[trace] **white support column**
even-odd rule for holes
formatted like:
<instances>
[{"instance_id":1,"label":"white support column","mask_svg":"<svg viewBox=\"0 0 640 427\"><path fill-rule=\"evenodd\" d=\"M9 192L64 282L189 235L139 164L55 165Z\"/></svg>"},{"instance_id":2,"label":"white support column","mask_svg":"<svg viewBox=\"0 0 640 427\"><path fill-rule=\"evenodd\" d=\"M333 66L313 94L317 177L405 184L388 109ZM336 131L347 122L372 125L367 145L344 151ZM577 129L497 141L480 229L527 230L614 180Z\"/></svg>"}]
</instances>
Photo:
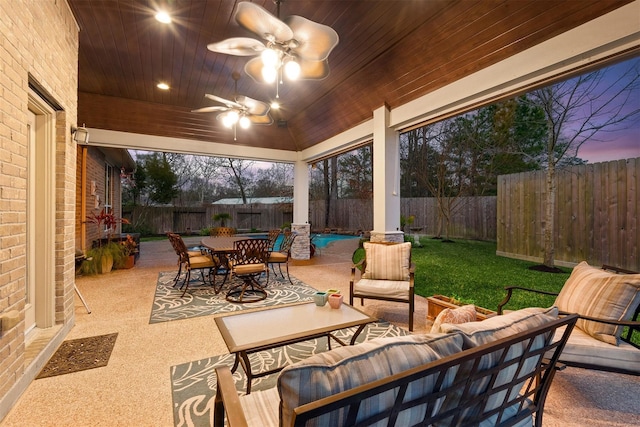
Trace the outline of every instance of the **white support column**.
<instances>
[{"instance_id":1,"label":"white support column","mask_svg":"<svg viewBox=\"0 0 640 427\"><path fill-rule=\"evenodd\" d=\"M293 222L290 229L297 234L292 249L292 259L306 260L310 258L310 224L308 223L309 215L309 167L306 162L299 160L294 163L294 191L293 214Z\"/></svg>"},{"instance_id":2,"label":"white support column","mask_svg":"<svg viewBox=\"0 0 640 427\"><path fill-rule=\"evenodd\" d=\"M399 230L400 224L400 196L399 192L400 170L399 135L389 126L390 114L388 106L384 105L373 112L373 224L374 228L371 233L371 241L391 241L400 242L404 240L403 233Z\"/></svg>"}]
</instances>

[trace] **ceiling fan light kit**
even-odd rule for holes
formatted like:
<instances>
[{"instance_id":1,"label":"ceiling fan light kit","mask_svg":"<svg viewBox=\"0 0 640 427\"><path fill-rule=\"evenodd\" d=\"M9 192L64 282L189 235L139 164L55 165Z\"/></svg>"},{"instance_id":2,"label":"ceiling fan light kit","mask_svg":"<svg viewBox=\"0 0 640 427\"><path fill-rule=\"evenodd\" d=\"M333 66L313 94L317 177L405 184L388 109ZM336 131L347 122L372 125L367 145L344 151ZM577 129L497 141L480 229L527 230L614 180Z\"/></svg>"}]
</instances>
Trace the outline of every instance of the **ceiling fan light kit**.
<instances>
[{"instance_id":1,"label":"ceiling fan light kit","mask_svg":"<svg viewBox=\"0 0 640 427\"><path fill-rule=\"evenodd\" d=\"M222 122L223 126L234 129L234 141L237 140L237 128L238 124L242 129L248 129L252 124L269 125L273 123L273 120L269 114L270 106L265 103L246 96L236 94L233 101L215 95L205 94L206 98L224 105L219 105L200 108L192 111L197 113L204 112L212 112L221 111L215 118ZM237 94L237 81L240 77L239 73L233 73L232 76L235 82L235 90Z\"/></svg>"},{"instance_id":2,"label":"ceiling fan light kit","mask_svg":"<svg viewBox=\"0 0 640 427\"><path fill-rule=\"evenodd\" d=\"M208 45L209 50L219 53L241 56L257 56L245 64L245 72L257 82L276 83L276 98L279 98L278 85L283 83L283 73L289 80L304 79L323 79L329 75L328 56L339 41L338 35L331 27L311 21L299 16L290 16L281 21L279 17L280 0L276 0L278 18L254 3L244 2L238 3L235 15L236 22L241 26L265 41L263 42L252 38L240 37L232 38Z\"/></svg>"}]
</instances>

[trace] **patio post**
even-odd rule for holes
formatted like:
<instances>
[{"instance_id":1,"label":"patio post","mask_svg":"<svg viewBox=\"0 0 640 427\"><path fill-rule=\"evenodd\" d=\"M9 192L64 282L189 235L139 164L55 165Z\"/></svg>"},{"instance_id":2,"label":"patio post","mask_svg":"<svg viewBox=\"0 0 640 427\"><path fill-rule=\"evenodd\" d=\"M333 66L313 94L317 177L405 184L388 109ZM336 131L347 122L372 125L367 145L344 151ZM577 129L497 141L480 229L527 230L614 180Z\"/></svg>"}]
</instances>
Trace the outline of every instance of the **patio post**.
<instances>
[{"instance_id":1,"label":"patio post","mask_svg":"<svg viewBox=\"0 0 640 427\"><path fill-rule=\"evenodd\" d=\"M373 229L371 233L371 241L403 242L404 238L403 233L400 229L400 192L399 188L400 176L399 134L390 126L390 108L386 104L373 111Z\"/></svg>"},{"instance_id":2,"label":"patio post","mask_svg":"<svg viewBox=\"0 0 640 427\"><path fill-rule=\"evenodd\" d=\"M293 259L304 260L310 259L310 224L308 223L309 215L309 166L305 161L297 160L294 164L294 179L293 218L293 222L290 227L297 235L291 250L291 256Z\"/></svg>"}]
</instances>

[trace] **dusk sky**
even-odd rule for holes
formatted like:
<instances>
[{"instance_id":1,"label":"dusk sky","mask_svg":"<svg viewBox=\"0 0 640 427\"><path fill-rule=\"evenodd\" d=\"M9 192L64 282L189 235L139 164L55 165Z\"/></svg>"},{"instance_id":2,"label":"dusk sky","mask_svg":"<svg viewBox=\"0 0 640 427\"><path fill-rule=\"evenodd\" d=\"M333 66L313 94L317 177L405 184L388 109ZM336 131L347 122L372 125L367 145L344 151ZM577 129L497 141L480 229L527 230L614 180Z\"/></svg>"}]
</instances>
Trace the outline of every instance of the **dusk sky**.
<instances>
[{"instance_id":1,"label":"dusk sky","mask_svg":"<svg viewBox=\"0 0 640 427\"><path fill-rule=\"evenodd\" d=\"M577 154L582 159L592 163L631 158L640 157L640 114L636 114L635 119L624 126L623 130L604 132L596 135L597 140L587 141L580 148ZM617 64L607 68L607 77L611 76L611 81L615 81L621 74L630 69L631 66L635 64L637 73L640 68L640 58L633 58L633 59ZM628 111L640 111L640 85L636 84L633 94L626 106Z\"/></svg>"}]
</instances>

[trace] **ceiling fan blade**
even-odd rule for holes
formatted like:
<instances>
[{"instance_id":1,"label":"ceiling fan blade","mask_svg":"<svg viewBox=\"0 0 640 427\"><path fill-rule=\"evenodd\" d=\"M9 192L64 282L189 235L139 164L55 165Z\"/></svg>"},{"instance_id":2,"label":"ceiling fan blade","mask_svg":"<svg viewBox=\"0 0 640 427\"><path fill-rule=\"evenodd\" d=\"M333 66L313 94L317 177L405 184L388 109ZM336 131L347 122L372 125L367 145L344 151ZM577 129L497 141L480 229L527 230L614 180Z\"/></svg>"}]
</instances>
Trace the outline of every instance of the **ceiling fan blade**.
<instances>
[{"instance_id":1,"label":"ceiling fan blade","mask_svg":"<svg viewBox=\"0 0 640 427\"><path fill-rule=\"evenodd\" d=\"M203 112L205 113L208 112L221 111L225 111L229 109L227 107L219 106L211 106L209 107L204 107L199 109L193 110L190 111L193 112L199 113Z\"/></svg>"},{"instance_id":2,"label":"ceiling fan blade","mask_svg":"<svg viewBox=\"0 0 640 427\"><path fill-rule=\"evenodd\" d=\"M326 78L329 74L329 66L327 60L318 61L300 60L299 63L301 68L300 73L299 79L304 80L308 80L312 79L319 80Z\"/></svg>"},{"instance_id":3,"label":"ceiling fan blade","mask_svg":"<svg viewBox=\"0 0 640 427\"><path fill-rule=\"evenodd\" d=\"M252 38L244 37L238 37L234 38L230 38L219 42L207 44L207 49L214 52L239 56L252 56L257 55L265 49L265 45L260 41Z\"/></svg>"},{"instance_id":4,"label":"ceiling fan blade","mask_svg":"<svg viewBox=\"0 0 640 427\"><path fill-rule=\"evenodd\" d=\"M299 46L293 49L300 58L315 61L325 60L333 49L339 42L339 37L336 31L328 26L311 21L303 17L297 16L288 16L285 21L293 31L295 40L299 42Z\"/></svg>"},{"instance_id":5,"label":"ceiling fan blade","mask_svg":"<svg viewBox=\"0 0 640 427\"><path fill-rule=\"evenodd\" d=\"M239 25L254 33L261 38L266 38L266 35L273 35L277 41L287 41L293 38L293 31L289 26L274 16L262 7L250 2L239 2L236 11L235 18Z\"/></svg>"},{"instance_id":6,"label":"ceiling fan blade","mask_svg":"<svg viewBox=\"0 0 640 427\"><path fill-rule=\"evenodd\" d=\"M266 114L267 115L252 115L248 116L251 123L259 125L269 125L273 123L273 120L270 115Z\"/></svg>"},{"instance_id":7,"label":"ceiling fan blade","mask_svg":"<svg viewBox=\"0 0 640 427\"><path fill-rule=\"evenodd\" d=\"M244 105L247 109L248 113L252 115L263 116L267 114L270 108L270 106L264 102L253 99L246 96L239 95L235 97L237 103Z\"/></svg>"},{"instance_id":8,"label":"ceiling fan blade","mask_svg":"<svg viewBox=\"0 0 640 427\"><path fill-rule=\"evenodd\" d=\"M253 58L246 63L244 69L247 74L257 83L264 83L262 76L263 61L261 57Z\"/></svg>"},{"instance_id":9,"label":"ceiling fan blade","mask_svg":"<svg viewBox=\"0 0 640 427\"><path fill-rule=\"evenodd\" d=\"M209 94L205 94L205 97L214 101L221 103L225 105L229 108L241 108L243 107L239 104L233 101L228 100L214 95Z\"/></svg>"}]
</instances>

